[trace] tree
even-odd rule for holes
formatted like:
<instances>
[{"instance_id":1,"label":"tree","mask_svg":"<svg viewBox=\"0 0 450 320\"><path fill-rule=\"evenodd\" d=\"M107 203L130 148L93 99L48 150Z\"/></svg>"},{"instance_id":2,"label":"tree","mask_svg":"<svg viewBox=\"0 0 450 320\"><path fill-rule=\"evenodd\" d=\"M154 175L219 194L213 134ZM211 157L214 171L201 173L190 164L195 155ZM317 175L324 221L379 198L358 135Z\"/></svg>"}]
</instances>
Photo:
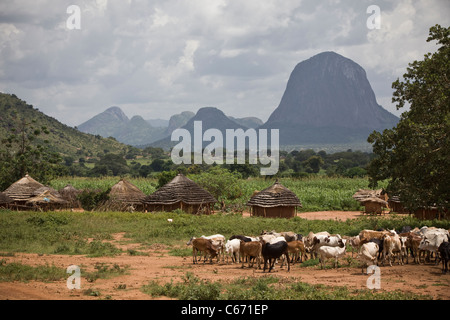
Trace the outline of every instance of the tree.
<instances>
[{"instance_id":1,"label":"tree","mask_svg":"<svg viewBox=\"0 0 450 320\"><path fill-rule=\"evenodd\" d=\"M43 184L47 184L57 173L59 164L62 160L60 156L56 153L49 151L47 145L49 141L38 138L43 134L48 134L49 132L46 127L35 127L35 121L30 121L22 120L19 124L11 128L6 138L1 140L0 159L0 188L3 190L13 183L27 174L32 176Z\"/></svg>"},{"instance_id":2,"label":"tree","mask_svg":"<svg viewBox=\"0 0 450 320\"><path fill-rule=\"evenodd\" d=\"M213 166L207 171L197 175L192 180L212 194L219 202L226 201L231 201L236 199L240 197L243 192L241 182L241 175L237 172L230 172L228 169L217 166Z\"/></svg>"},{"instance_id":3,"label":"tree","mask_svg":"<svg viewBox=\"0 0 450 320\"><path fill-rule=\"evenodd\" d=\"M129 173L130 169L127 164L126 160L122 156L114 154L109 153L104 156L96 163L94 168L90 171L93 176L109 176L107 175L116 176L121 176Z\"/></svg>"},{"instance_id":4,"label":"tree","mask_svg":"<svg viewBox=\"0 0 450 320\"><path fill-rule=\"evenodd\" d=\"M405 206L413 210L420 207L438 206L439 209L449 208L450 204L450 71L450 29L436 25L430 28L427 42L435 40L440 46L435 53L429 53L425 55L423 60L410 63L407 71L403 76L403 82L398 79L391 85L394 90L392 101L397 103L397 109L403 108L406 104L410 104L410 110L403 113L397 126L392 129L381 132L372 132L367 141L373 144L373 151L376 156L369 165L368 170L371 187L376 187L378 180L389 179L387 192L399 195Z\"/></svg>"}]
</instances>

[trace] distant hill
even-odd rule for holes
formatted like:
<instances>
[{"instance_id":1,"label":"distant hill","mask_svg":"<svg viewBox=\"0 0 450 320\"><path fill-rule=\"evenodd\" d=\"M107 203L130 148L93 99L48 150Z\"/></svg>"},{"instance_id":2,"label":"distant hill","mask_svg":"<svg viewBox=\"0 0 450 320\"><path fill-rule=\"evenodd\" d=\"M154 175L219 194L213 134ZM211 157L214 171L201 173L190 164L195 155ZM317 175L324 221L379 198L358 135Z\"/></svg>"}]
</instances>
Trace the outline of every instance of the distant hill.
<instances>
[{"instance_id":1,"label":"distant hill","mask_svg":"<svg viewBox=\"0 0 450 320\"><path fill-rule=\"evenodd\" d=\"M213 107L205 107L199 109L197 113L183 126L181 128L189 131L191 135L192 142L193 142L194 132L194 121L202 121L202 133L208 129L212 128L220 130L222 133L223 137L225 137L225 129L236 129L241 128L246 131L249 128L234 121L225 115L222 111L217 108ZM171 135L165 138L155 142L149 145L156 147L160 147L167 150L179 143L177 141L173 142L171 140ZM209 142L205 142L204 146L210 143Z\"/></svg>"},{"instance_id":2,"label":"distant hill","mask_svg":"<svg viewBox=\"0 0 450 320\"><path fill-rule=\"evenodd\" d=\"M167 123L167 126L162 126L163 122L159 120L159 126L155 127L150 124L151 120L145 120L140 116L135 116L129 119L119 107L113 106L80 125L77 127L80 131L93 134L100 135L104 137L113 137L119 141L134 146L141 147L151 145L155 142L163 140L169 141L173 130L184 126L197 115L190 111L186 111L173 115ZM214 128L221 127L225 124L229 124L234 128L236 125L247 128L255 128L263 124L261 120L255 117L235 118L226 116L219 109L215 108L209 109L212 116L208 116L207 108L202 108L199 116L206 121L205 125L212 125L207 128ZM213 119L215 116L222 120ZM164 141L163 145L168 145ZM214 109L214 112L210 111Z\"/></svg>"},{"instance_id":3,"label":"distant hill","mask_svg":"<svg viewBox=\"0 0 450 320\"><path fill-rule=\"evenodd\" d=\"M260 119L256 117L252 117L236 118L229 116L230 119L235 122L243 126L250 128L256 128L261 126L262 124L263 126L263 121Z\"/></svg>"},{"instance_id":4,"label":"distant hill","mask_svg":"<svg viewBox=\"0 0 450 320\"><path fill-rule=\"evenodd\" d=\"M18 128L20 123L24 120L29 122L34 121L33 126L37 128L45 127L49 130L49 135L39 135L36 143L42 144L44 139L49 141L48 146L51 151L57 152L64 156L70 156L76 159L83 157L98 157L99 153L104 155L105 151L112 153L126 153L129 147L113 139L102 138L101 136L83 133L76 129L63 124L57 120L39 111L13 94L0 93L0 137L5 137L10 133L12 128Z\"/></svg>"},{"instance_id":5,"label":"distant hill","mask_svg":"<svg viewBox=\"0 0 450 320\"><path fill-rule=\"evenodd\" d=\"M165 128L157 127L153 127L149 122L144 120L141 116L135 116L129 119L119 107L113 106L78 126L78 129L82 132L99 135L103 137L113 137L123 143L131 145L141 145L148 144L164 137L165 135Z\"/></svg>"},{"instance_id":6,"label":"distant hill","mask_svg":"<svg viewBox=\"0 0 450 320\"><path fill-rule=\"evenodd\" d=\"M395 126L399 119L378 104L365 72L361 66L351 60L333 52L324 52L297 64L291 74L279 105L261 128L274 129L280 129L280 145L349 144L366 142L368 135L374 130L381 131Z\"/></svg>"}]
</instances>

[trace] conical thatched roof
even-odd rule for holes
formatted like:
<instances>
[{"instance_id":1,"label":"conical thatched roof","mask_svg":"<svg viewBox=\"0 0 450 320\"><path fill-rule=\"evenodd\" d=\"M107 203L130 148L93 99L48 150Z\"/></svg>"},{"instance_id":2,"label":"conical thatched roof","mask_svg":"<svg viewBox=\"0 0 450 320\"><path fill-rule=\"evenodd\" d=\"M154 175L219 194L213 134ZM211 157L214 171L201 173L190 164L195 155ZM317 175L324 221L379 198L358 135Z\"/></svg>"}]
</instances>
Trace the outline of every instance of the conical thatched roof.
<instances>
[{"instance_id":1,"label":"conical thatched roof","mask_svg":"<svg viewBox=\"0 0 450 320\"><path fill-rule=\"evenodd\" d=\"M387 202L377 197L367 197L369 198L365 198L360 200L359 201L363 204L367 202L378 203L385 206L388 204Z\"/></svg>"},{"instance_id":2,"label":"conical thatched roof","mask_svg":"<svg viewBox=\"0 0 450 320\"><path fill-rule=\"evenodd\" d=\"M365 199L372 198L381 198L382 193L382 189L375 190L365 189L358 189L360 190L356 191L354 195L352 196L355 200L360 202Z\"/></svg>"},{"instance_id":3,"label":"conical thatched roof","mask_svg":"<svg viewBox=\"0 0 450 320\"><path fill-rule=\"evenodd\" d=\"M146 197L144 201L147 204L164 205L174 204L180 202L192 205L197 204L201 204L216 203L217 201L210 193L202 188L193 181L181 174L178 174L175 178L152 194Z\"/></svg>"},{"instance_id":4,"label":"conical thatched roof","mask_svg":"<svg viewBox=\"0 0 450 320\"><path fill-rule=\"evenodd\" d=\"M296 194L287 188L277 181L273 185L261 191L256 194L248 201L247 206L273 207L284 206L297 207L302 207L301 203Z\"/></svg>"},{"instance_id":5,"label":"conical thatched roof","mask_svg":"<svg viewBox=\"0 0 450 320\"><path fill-rule=\"evenodd\" d=\"M131 203L141 203L144 199L146 195L137 187L128 181L123 179L116 184L112 187L109 195L111 200L115 201L119 201Z\"/></svg>"},{"instance_id":6,"label":"conical thatched roof","mask_svg":"<svg viewBox=\"0 0 450 320\"><path fill-rule=\"evenodd\" d=\"M7 204L11 202L13 202L13 200L8 196L4 193L0 192L0 204Z\"/></svg>"},{"instance_id":7,"label":"conical thatched roof","mask_svg":"<svg viewBox=\"0 0 450 320\"><path fill-rule=\"evenodd\" d=\"M32 197L36 195L35 193L38 189L46 187L32 178L27 174L26 176L14 183L7 189L3 192L8 196L15 201L25 201Z\"/></svg>"},{"instance_id":8,"label":"conical thatched roof","mask_svg":"<svg viewBox=\"0 0 450 320\"><path fill-rule=\"evenodd\" d=\"M28 199L27 203L29 204L33 203L40 204L63 204L67 203L67 201L56 195L52 193L50 189L48 189L43 192L37 196Z\"/></svg>"}]
</instances>

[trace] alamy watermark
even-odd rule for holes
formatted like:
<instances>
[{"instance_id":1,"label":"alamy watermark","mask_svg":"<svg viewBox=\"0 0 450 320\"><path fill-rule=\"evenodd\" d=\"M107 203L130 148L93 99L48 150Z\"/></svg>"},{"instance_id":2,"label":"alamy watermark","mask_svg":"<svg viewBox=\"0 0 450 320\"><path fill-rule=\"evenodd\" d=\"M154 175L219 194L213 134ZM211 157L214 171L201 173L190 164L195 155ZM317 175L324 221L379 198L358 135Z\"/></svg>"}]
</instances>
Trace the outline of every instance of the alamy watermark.
<instances>
[{"instance_id":1,"label":"alamy watermark","mask_svg":"<svg viewBox=\"0 0 450 320\"><path fill-rule=\"evenodd\" d=\"M71 6L67 7L66 13L71 15L67 18L66 23L66 27L70 30L72 30L77 29L77 30L81 29L81 11L79 6L77 5L69 5Z\"/></svg>"},{"instance_id":2,"label":"alamy watermark","mask_svg":"<svg viewBox=\"0 0 450 320\"><path fill-rule=\"evenodd\" d=\"M72 275L68 277L66 284L68 289L71 290L76 289L80 289L81 287L81 274L80 267L76 265L70 265L66 270L67 274L71 274Z\"/></svg>"},{"instance_id":3,"label":"alamy watermark","mask_svg":"<svg viewBox=\"0 0 450 320\"><path fill-rule=\"evenodd\" d=\"M270 149L268 147L268 129L259 129L258 132L254 129L225 129L225 145L222 130L211 128L203 132L202 121L194 121L193 140L190 132L186 129L177 129L172 132L171 141L181 141L171 150L171 158L174 164L202 164L203 162L207 164L223 164L224 158L223 151L225 146L226 153L225 158L225 164L234 164L236 155L236 164L246 164L246 154L248 151L248 163L256 165L258 162L263 165L270 165L267 167L261 167L260 171L261 175L273 175L277 173L279 168L279 129L270 129ZM211 142L204 149L203 142Z\"/></svg>"},{"instance_id":4,"label":"alamy watermark","mask_svg":"<svg viewBox=\"0 0 450 320\"><path fill-rule=\"evenodd\" d=\"M367 280L366 281L366 285L368 289L381 289L381 270L378 266L374 265L370 265L367 269L367 274L371 274ZM373 273L373 274L370 273L374 272Z\"/></svg>"},{"instance_id":5,"label":"alamy watermark","mask_svg":"<svg viewBox=\"0 0 450 320\"><path fill-rule=\"evenodd\" d=\"M381 27L381 11L379 6L375 5L369 5L371 6L367 7L366 13L371 14L368 18L366 22L366 24L367 28L371 30L376 29L380 29Z\"/></svg>"}]
</instances>

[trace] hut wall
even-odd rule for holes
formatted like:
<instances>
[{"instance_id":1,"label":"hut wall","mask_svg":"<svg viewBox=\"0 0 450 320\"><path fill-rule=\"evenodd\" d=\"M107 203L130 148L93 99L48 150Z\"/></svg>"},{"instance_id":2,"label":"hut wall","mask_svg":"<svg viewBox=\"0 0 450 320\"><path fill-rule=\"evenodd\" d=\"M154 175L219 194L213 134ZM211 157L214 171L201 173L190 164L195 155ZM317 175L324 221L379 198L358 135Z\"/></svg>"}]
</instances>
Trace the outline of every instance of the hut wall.
<instances>
[{"instance_id":1,"label":"hut wall","mask_svg":"<svg viewBox=\"0 0 450 320\"><path fill-rule=\"evenodd\" d=\"M296 213L295 207L291 206L284 206L270 207L252 206L252 215L257 216L273 218L291 218L295 217Z\"/></svg>"},{"instance_id":2,"label":"hut wall","mask_svg":"<svg viewBox=\"0 0 450 320\"><path fill-rule=\"evenodd\" d=\"M159 204L148 204L146 205L146 209L151 212L154 211L163 211L168 212L173 211L179 209L183 210L185 212L193 214L201 213L206 214L211 214L210 205L210 204L201 205L199 204L187 204L182 202L178 202L174 204L165 205Z\"/></svg>"},{"instance_id":3,"label":"hut wall","mask_svg":"<svg viewBox=\"0 0 450 320\"><path fill-rule=\"evenodd\" d=\"M445 219L449 219L450 215L446 212L439 212L437 208L426 208L428 209L421 208L423 209L417 209L414 213L415 217L419 219L426 220L440 219L439 220Z\"/></svg>"},{"instance_id":4,"label":"hut wall","mask_svg":"<svg viewBox=\"0 0 450 320\"><path fill-rule=\"evenodd\" d=\"M399 213L409 213L409 211L405 209L401 203L399 202L389 201L389 207L390 207L392 212Z\"/></svg>"},{"instance_id":5,"label":"hut wall","mask_svg":"<svg viewBox=\"0 0 450 320\"><path fill-rule=\"evenodd\" d=\"M364 205L365 209L365 213L371 213L382 214L383 210L382 204L374 202L365 202Z\"/></svg>"}]
</instances>

